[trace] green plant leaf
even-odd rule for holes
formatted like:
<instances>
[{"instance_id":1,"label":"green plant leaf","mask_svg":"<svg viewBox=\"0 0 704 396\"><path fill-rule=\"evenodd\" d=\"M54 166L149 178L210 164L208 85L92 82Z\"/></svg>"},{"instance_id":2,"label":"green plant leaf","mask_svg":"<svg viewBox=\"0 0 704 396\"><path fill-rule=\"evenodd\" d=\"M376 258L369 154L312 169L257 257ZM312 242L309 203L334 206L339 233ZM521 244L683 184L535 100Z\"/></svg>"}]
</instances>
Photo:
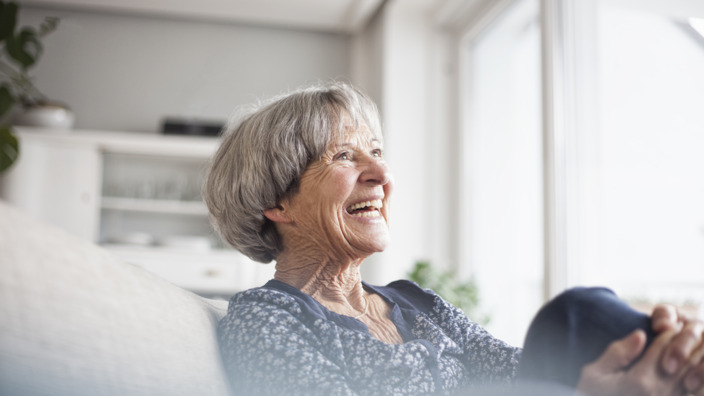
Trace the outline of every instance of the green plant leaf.
<instances>
[{"instance_id":1,"label":"green plant leaf","mask_svg":"<svg viewBox=\"0 0 704 396\"><path fill-rule=\"evenodd\" d=\"M15 102L15 100L8 84L3 84L0 87L0 119L7 113L11 110Z\"/></svg>"},{"instance_id":2,"label":"green plant leaf","mask_svg":"<svg viewBox=\"0 0 704 396\"><path fill-rule=\"evenodd\" d=\"M44 21L44 22L41 23L38 35L42 37L52 32L57 29L60 19L56 17L46 17Z\"/></svg>"},{"instance_id":3,"label":"green plant leaf","mask_svg":"<svg viewBox=\"0 0 704 396\"><path fill-rule=\"evenodd\" d=\"M424 288L430 289L452 304L461 309L473 320L481 324L486 324L490 322L490 317L476 312L479 304L479 295L478 288L473 279L464 281L459 279L454 271L441 271L434 268L430 262L426 261L417 261L412 271L408 274L408 278Z\"/></svg>"},{"instance_id":4,"label":"green plant leaf","mask_svg":"<svg viewBox=\"0 0 704 396\"><path fill-rule=\"evenodd\" d=\"M19 63L24 71L26 70L36 63L42 52L43 48L40 40L35 30L30 27L25 27L16 35L12 36L7 39L5 48L10 57Z\"/></svg>"},{"instance_id":5,"label":"green plant leaf","mask_svg":"<svg viewBox=\"0 0 704 396\"><path fill-rule=\"evenodd\" d=\"M13 135L9 126L2 126L0 129L0 173L9 168L15 161L19 155L19 147L17 138Z\"/></svg>"},{"instance_id":6,"label":"green plant leaf","mask_svg":"<svg viewBox=\"0 0 704 396\"><path fill-rule=\"evenodd\" d=\"M10 2L6 2L0 1L0 43L13 35L17 22L18 6L16 3Z\"/></svg>"}]
</instances>

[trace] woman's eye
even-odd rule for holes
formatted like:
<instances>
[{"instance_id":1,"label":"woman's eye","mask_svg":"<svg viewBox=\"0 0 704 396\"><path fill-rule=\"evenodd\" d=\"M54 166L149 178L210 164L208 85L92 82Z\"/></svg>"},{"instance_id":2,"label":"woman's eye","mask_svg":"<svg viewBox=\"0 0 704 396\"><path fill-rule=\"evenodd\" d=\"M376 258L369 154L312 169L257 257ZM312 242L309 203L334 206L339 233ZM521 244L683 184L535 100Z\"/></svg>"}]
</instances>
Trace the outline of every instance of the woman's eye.
<instances>
[{"instance_id":1,"label":"woman's eye","mask_svg":"<svg viewBox=\"0 0 704 396\"><path fill-rule=\"evenodd\" d=\"M351 157L349 153L347 152L341 152L343 153L339 153L336 157L335 155L335 160L349 160Z\"/></svg>"},{"instance_id":2,"label":"woman's eye","mask_svg":"<svg viewBox=\"0 0 704 396\"><path fill-rule=\"evenodd\" d=\"M381 149L376 149L372 151L372 156L376 158L383 158L383 150Z\"/></svg>"}]
</instances>

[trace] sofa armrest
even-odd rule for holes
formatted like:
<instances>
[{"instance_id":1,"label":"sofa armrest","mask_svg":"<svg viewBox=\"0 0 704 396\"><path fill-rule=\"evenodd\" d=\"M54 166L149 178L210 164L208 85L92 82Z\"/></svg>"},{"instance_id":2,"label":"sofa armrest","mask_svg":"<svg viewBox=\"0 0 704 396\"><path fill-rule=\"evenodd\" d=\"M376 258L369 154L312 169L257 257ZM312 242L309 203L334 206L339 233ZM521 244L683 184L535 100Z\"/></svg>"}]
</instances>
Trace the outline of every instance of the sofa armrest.
<instances>
[{"instance_id":1,"label":"sofa armrest","mask_svg":"<svg viewBox=\"0 0 704 396\"><path fill-rule=\"evenodd\" d=\"M0 394L23 395L27 394L78 395L112 394L127 395L228 395L229 389L221 364L216 334L217 321L223 316L227 305L225 301L208 300L173 285L141 268L123 262L99 247L32 219L0 201L0 330Z\"/></svg>"}]
</instances>

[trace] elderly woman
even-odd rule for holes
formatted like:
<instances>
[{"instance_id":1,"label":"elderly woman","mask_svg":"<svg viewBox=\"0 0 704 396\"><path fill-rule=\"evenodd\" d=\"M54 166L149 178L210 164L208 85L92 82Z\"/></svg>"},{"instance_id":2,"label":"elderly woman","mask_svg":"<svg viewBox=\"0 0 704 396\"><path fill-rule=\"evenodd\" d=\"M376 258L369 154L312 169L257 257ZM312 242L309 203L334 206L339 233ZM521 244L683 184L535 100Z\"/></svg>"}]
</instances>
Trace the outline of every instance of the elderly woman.
<instances>
[{"instance_id":1,"label":"elderly woman","mask_svg":"<svg viewBox=\"0 0 704 396\"><path fill-rule=\"evenodd\" d=\"M227 315L220 321L219 334L224 362L235 391L254 395L372 395L448 393L485 384L510 384L515 382L522 350L496 339L436 294L407 281L397 281L383 287L363 283L359 269L365 259L389 245L388 218L393 182L383 154L383 141L377 109L371 100L350 85L336 83L325 86L308 88L275 99L247 114L241 121L230 128L212 162L203 192L215 227L226 241L253 260L265 263L276 260L275 278L261 287L238 293L231 299ZM695 363L692 351L701 338L701 329L688 324L689 332L678 332L667 310L655 312L662 335L648 348L654 352L626 370L645 345L645 333L639 332L600 350L607 350L596 362L582 361L572 385L604 395L632 384L656 394L676 394L684 380L685 371ZM649 377L665 354L678 360L672 375L658 374L657 381ZM688 374L696 379L704 372L699 366Z\"/></svg>"}]
</instances>

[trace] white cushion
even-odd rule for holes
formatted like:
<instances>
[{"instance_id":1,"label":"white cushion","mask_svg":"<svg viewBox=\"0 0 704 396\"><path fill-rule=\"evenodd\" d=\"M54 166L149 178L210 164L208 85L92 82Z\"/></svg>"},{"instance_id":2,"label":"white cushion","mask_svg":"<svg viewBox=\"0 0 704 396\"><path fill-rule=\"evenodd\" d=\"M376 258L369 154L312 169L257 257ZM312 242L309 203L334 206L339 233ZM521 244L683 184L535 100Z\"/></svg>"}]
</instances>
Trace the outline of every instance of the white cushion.
<instances>
[{"instance_id":1,"label":"white cushion","mask_svg":"<svg viewBox=\"0 0 704 396\"><path fill-rule=\"evenodd\" d=\"M179 288L136 266L125 263L95 245L76 238L58 229L39 223L0 201L0 395L228 395L229 391L221 364L216 335L216 324L226 311L226 302L206 299Z\"/></svg>"}]
</instances>

